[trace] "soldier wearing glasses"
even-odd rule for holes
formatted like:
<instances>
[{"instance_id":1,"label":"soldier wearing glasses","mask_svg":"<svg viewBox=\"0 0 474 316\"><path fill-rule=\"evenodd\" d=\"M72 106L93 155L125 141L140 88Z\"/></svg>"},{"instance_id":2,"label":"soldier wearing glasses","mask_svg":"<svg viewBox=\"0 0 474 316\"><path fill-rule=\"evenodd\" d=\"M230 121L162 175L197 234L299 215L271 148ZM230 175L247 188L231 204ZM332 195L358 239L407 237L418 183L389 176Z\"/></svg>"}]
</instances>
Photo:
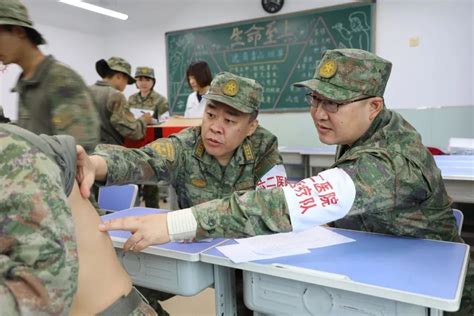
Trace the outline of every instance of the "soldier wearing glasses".
<instances>
[{"instance_id":1,"label":"soldier wearing glasses","mask_svg":"<svg viewBox=\"0 0 474 316\"><path fill-rule=\"evenodd\" d=\"M391 70L391 63L369 52L355 49L327 50L316 69L314 78L294 84L311 90L307 97L310 106L310 112L321 141L326 144L338 144L336 159L331 168L296 184L277 189L234 193L228 197L191 207L194 227L181 235L183 239L215 237L241 237L252 235L301 230L314 226L328 223L335 227L402 236L459 242L463 242L457 231L449 197L446 192L440 171L436 166L433 158L423 144L419 134L401 115L386 108L383 95ZM473 304L474 291L473 286L474 267L471 261L467 274L461 307L457 315L474 315ZM135 229L134 225L124 225L118 221L105 223L100 229ZM163 232L155 231L150 236L150 244L170 240ZM132 235L130 242L138 238ZM134 234L139 236L142 232L138 231Z\"/></svg>"}]
</instances>

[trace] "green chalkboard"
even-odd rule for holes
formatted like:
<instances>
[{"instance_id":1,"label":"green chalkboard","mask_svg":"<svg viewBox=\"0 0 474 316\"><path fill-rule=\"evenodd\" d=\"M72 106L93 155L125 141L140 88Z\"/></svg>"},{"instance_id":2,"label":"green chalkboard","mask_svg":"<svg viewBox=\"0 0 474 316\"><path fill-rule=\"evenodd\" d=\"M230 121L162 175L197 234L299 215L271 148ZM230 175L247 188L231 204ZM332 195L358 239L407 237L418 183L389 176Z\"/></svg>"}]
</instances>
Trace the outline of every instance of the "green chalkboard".
<instances>
[{"instance_id":1,"label":"green chalkboard","mask_svg":"<svg viewBox=\"0 0 474 316\"><path fill-rule=\"evenodd\" d=\"M264 112L291 111L307 109L302 90L293 87L292 83L312 78L316 64L320 61L321 55L325 50L345 47L372 50L373 4L357 5L329 8L232 23L166 33L168 93L169 104L174 115L184 112L188 95L192 92L188 86L185 73L190 62L197 60L205 60L210 66L214 75L221 71L227 71L257 80L264 88L264 99L260 110Z\"/></svg>"}]
</instances>

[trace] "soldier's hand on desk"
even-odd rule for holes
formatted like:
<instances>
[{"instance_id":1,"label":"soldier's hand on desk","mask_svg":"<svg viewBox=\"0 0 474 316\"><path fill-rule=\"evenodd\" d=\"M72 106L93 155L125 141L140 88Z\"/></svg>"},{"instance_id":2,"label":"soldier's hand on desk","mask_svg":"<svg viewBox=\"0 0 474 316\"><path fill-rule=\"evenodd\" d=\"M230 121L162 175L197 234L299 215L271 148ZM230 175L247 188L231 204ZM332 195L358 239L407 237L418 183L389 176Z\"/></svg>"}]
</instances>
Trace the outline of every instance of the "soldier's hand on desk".
<instances>
[{"instance_id":1,"label":"soldier's hand on desk","mask_svg":"<svg viewBox=\"0 0 474 316\"><path fill-rule=\"evenodd\" d=\"M159 244L166 243L170 241L167 224L167 214L152 214L150 215L126 217L114 219L105 222L99 225L99 230L104 232L111 230L125 230L129 231L133 234L126 242L123 247L124 251L128 251L139 252L149 246L155 244Z\"/></svg>"}]
</instances>

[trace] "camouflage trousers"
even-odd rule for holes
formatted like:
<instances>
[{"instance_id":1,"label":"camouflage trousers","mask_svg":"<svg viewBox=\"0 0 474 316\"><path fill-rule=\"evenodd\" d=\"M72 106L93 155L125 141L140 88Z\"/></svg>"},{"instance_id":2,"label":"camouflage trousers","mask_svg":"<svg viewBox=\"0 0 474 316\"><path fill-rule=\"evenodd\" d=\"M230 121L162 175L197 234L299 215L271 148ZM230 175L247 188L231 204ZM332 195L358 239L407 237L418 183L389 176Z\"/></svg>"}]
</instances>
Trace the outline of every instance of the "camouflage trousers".
<instances>
[{"instance_id":1,"label":"camouflage trousers","mask_svg":"<svg viewBox=\"0 0 474 316\"><path fill-rule=\"evenodd\" d=\"M474 316L474 257L471 252L469 265L467 270L463 293L461 303L460 309L456 312L445 312L444 315L449 316Z\"/></svg>"}]
</instances>

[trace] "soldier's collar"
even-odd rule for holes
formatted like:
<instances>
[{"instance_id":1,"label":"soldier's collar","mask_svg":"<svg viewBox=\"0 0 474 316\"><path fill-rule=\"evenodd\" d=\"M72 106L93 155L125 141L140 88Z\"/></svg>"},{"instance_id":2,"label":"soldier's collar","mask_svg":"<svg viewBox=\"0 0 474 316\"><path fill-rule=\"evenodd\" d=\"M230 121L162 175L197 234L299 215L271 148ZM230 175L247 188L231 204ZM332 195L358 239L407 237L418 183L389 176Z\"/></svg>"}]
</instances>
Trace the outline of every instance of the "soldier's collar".
<instances>
[{"instance_id":1,"label":"soldier's collar","mask_svg":"<svg viewBox=\"0 0 474 316\"><path fill-rule=\"evenodd\" d=\"M367 140L371 139L372 140L373 135L378 131L380 126L385 124L389 121L391 116L389 111L385 106L382 110L376 117L371 124L368 130L353 144L352 144L351 148L364 144Z\"/></svg>"},{"instance_id":2,"label":"soldier's collar","mask_svg":"<svg viewBox=\"0 0 474 316\"><path fill-rule=\"evenodd\" d=\"M239 164L245 164L249 163L254 162L255 158L255 154L250 141L248 137L246 137L240 146L236 150L231 160L236 160ZM201 135L197 139L194 149L194 156L203 161L206 161L205 156L211 156L207 154L203 143Z\"/></svg>"},{"instance_id":3,"label":"soldier's collar","mask_svg":"<svg viewBox=\"0 0 474 316\"><path fill-rule=\"evenodd\" d=\"M203 157L205 153L205 148L203 143L202 138L200 135L199 138L198 138L194 148L194 155L198 158L202 160Z\"/></svg>"},{"instance_id":4,"label":"soldier's collar","mask_svg":"<svg viewBox=\"0 0 474 316\"><path fill-rule=\"evenodd\" d=\"M28 79L22 79L21 75L16 86L14 89L17 89L18 85L27 86L31 86L39 84L46 74L46 73L50 66L55 60L53 56L51 55L47 55L38 65L32 77Z\"/></svg>"},{"instance_id":5,"label":"soldier's collar","mask_svg":"<svg viewBox=\"0 0 474 316\"><path fill-rule=\"evenodd\" d=\"M255 153L252 147L249 137L246 137L242 143L237 149L236 155L237 154L240 159L238 160L245 164L249 163L254 162L255 158Z\"/></svg>"},{"instance_id":6,"label":"soldier's collar","mask_svg":"<svg viewBox=\"0 0 474 316\"><path fill-rule=\"evenodd\" d=\"M113 87L109 82L108 82L104 80L100 80L96 81L95 85L102 86L106 86L114 88Z\"/></svg>"}]
</instances>

